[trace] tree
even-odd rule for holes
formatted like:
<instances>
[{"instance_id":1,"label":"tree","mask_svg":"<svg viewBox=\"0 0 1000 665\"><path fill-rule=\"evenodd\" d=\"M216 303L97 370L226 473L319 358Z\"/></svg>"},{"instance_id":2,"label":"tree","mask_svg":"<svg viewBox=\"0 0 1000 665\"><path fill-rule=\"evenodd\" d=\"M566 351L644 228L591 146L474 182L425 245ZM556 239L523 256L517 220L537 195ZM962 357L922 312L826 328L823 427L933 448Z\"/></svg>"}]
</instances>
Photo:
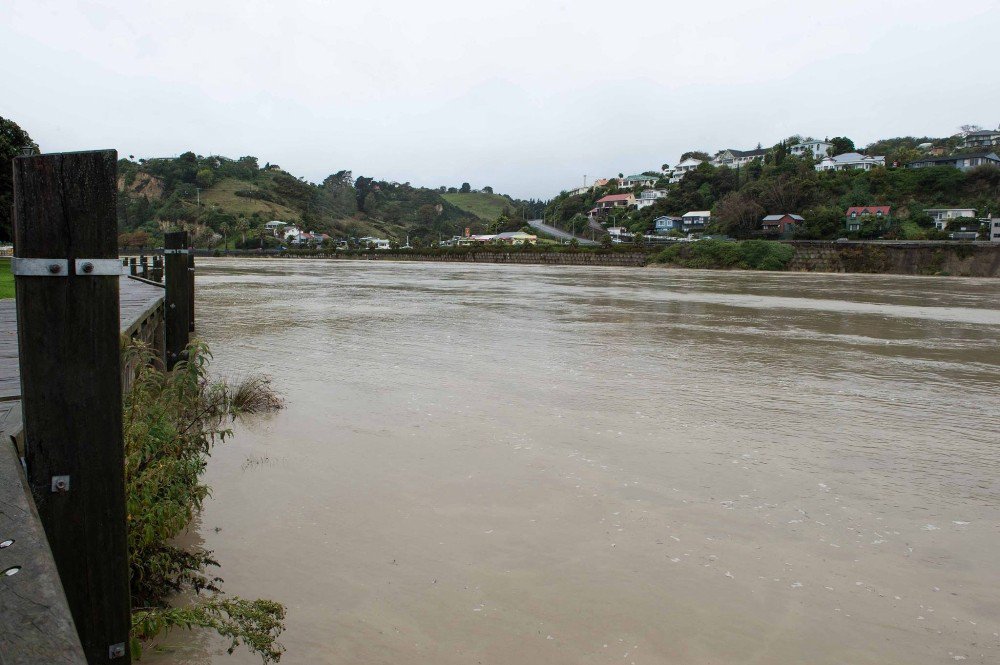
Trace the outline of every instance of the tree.
<instances>
[{"instance_id":1,"label":"tree","mask_svg":"<svg viewBox=\"0 0 1000 665\"><path fill-rule=\"evenodd\" d=\"M227 240L230 227L228 223L222 223L219 228L221 234L224 245L224 250L228 250L228 242Z\"/></svg>"},{"instance_id":2,"label":"tree","mask_svg":"<svg viewBox=\"0 0 1000 665\"><path fill-rule=\"evenodd\" d=\"M481 189L484 193L493 194L494 192L493 188L490 186L485 186Z\"/></svg>"},{"instance_id":3,"label":"tree","mask_svg":"<svg viewBox=\"0 0 1000 665\"><path fill-rule=\"evenodd\" d=\"M214 174L211 169L204 168L197 171L196 178L197 185L201 188L205 189L211 187L214 181Z\"/></svg>"},{"instance_id":4,"label":"tree","mask_svg":"<svg viewBox=\"0 0 1000 665\"><path fill-rule=\"evenodd\" d=\"M742 191L729 193L717 203L713 213L713 217L724 233L739 238L747 238L757 229L764 214L765 210L753 197L749 192Z\"/></svg>"},{"instance_id":5,"label":"tree","mask_svg":"<svg viewBox=\"0 0 1000 665\"><path fill-rule=\"evenodd\" d=\"M828 154L833 155L837 155L850 152L854 152L856 149L854 141L846 137L839 136L828 140L832 147L828 149ZM817 155L816 158L822 158L822 155Z\"/></svg>"},{"instance_id":6,"label":"tree","mask_svg":"<svg viewBox=\"0 0 1000 665\"><path fill-rule=\"evenodd\" d=\"M23 129L11 120L0 117L0 240L12 240L12 220L10 216L13 202L13 173L11 160L18 155L22 154L24 149L29 148L33 152L38 152L38 146Z\"/></svg>"},{"instance_id":7,"label":"tree","mask_svg":"<svg viewBox=\"0 0 1000 665\"><path fill-rule=\"evenodd\" d=\"M469 183L467 182L463 182L461 186L460 191L462 193L470 193L471 191L471 187Z\"/></svg>"},{"instance_id":8,"label":"tree","mask_svg":"<svg viewBox=\"0 0 1000 665\"><path fill-rule=\"evenodd\" d=\"M682 154L679 161L683 161L689 158L697 159L706 162L711 160L711 158L707 152L694 150L696 151L689 151Z\"/></svg>"}]
</instances>

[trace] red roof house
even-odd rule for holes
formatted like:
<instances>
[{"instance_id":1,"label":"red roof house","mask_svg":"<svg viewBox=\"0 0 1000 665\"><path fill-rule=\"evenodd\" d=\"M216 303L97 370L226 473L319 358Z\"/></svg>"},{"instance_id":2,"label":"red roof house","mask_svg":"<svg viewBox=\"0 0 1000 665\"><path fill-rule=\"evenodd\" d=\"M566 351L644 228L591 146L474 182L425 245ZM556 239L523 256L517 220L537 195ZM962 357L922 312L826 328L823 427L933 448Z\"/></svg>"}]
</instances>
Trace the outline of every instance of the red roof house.
<instances>
[{"instance_id":1,"label":"red roof house","mask_svg":"<svg viewBox=\"0 0 1000 665\"><path fill-rule=\"evenodd\" d=\"M631 193L625 194L617 194L604 196L596 202L598 208L608 209L615 207L625 207L635 204L635 196Z\"/></svg>"}]
</instances>

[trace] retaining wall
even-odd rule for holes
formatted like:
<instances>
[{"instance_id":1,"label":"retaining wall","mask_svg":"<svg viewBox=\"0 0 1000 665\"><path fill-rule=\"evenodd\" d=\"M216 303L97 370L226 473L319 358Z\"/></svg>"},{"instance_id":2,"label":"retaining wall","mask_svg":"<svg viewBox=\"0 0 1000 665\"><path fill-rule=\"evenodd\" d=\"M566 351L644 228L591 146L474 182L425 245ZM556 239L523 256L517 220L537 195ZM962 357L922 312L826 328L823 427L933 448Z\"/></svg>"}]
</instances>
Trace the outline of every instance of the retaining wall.
<instances>
[{"instance_id":1,"label":"retaining wall","mask_svg":"<svg viewBox=\"0 0 1000 665\"><path fill-rule=\"evenodd\" d=\"M792 271L902 274L980 277L1000 277L1000 243L978 243L836 242L817 242L791 241L797 252L787 268Z\"/></svg>"}]
</instances>

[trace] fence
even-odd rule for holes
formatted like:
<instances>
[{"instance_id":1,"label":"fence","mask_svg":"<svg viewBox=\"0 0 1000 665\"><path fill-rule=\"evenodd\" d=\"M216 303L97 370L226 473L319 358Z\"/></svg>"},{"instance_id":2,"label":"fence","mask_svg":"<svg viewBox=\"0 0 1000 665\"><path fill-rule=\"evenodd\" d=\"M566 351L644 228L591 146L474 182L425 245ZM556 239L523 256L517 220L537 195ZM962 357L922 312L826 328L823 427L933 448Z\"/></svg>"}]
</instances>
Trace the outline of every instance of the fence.
<instances>
[{"instance_id":1,"label":"fence","mask_svg":"<svg viewBox=\"0 0 1000 665\"><path fill-rule=\"evenodd\" d=\"M20 442L20 449L0 443L0 502L9 507L0 516L0 663L128 663L130 609L126 535L122 401L137 368L121 366L121 335L139 338L160 350L167 368L181 359L192 328L193 268L185 232L169 234L166 255L123 264L117 253L116 188L117 155L115 150L17 157L14 161L15 302L0 301L0 327L12 328L0 340L17 340L0 349L5 378L0 383L0 420L5 440Z\"/></svg>"}]
</instances>

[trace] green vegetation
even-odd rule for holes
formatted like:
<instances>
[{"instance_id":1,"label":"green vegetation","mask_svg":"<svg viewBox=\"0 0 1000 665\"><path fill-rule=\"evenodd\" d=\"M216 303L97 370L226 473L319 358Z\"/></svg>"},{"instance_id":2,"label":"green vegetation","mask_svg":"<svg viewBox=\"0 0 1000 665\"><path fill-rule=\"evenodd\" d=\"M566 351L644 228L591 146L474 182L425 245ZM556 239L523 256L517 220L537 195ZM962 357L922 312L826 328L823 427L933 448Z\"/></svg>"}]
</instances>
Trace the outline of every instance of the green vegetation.
<instances>
[{"instance_id":1,"label":"green vegetation","mask_svg":"<svg viewBox=\"0 0 1000 665\"><path fill-rule=\"evenodd\" d=\"M441 195L443 199L460 210L474 215L481 220L492 220L500 216L506 210L510 210L513 206L513 202L509 197L485 192L471 192L469 193L446 193Z\"/></svg>"},{"instance_id":2,"label":"green vegetation","mask_svg":"<svg viewBox=\"0 0 1000 665\"><path fill-rule=\"evenodd\" d=\"M266 378L252 377L235 386L222 382L209 382L207 372L210 354L205 344L193 343L187 349L188 360L177 364L170 373L157 369L152 352L141 344L129 342L123 349L123 364L140 368L124 403L125 464L129 559L132 608L132 653L140 658L143 643L174 628L208 627L230 640L230 653L242 644L266 663L279 661L284 648L276 641L283 629L284 607L275 601L224 596L219 586L222 580L205 572L209 566L218 565L209 550L177 547L173 540L188 528L210 490L200 481L213 445L224 442L232 433L225 425L239 417L282 407ZM195 599L179 608L170 606L171 595L180 592L192 594Z\"/></svg>"},{"instance_id":3,"label":"green vegetation","mask_svg":"<svg viewBox=\"0 0 1000 665\"><path fill-rule=\"evenodd\" d=\"M13 158L21 154L26 147L38 151L38 146L25 131L12 121L0 116L0 241L10 241L12 237L12 224L11 213L13 190L13 173L10 165Z\"/></svg>"},{"instance_id":4,"label":"green vegetation","mask_svg":"<svg viewBox=\"0 0 1000 665\"><path fill-rule=\"evenodd\" d=\"M0 299L13 298L15 295L14 282L11 270L11 261L8 259L0 259Z\"/></svg>"},{"instance_id":5,"label":"green vegetation","mask_svg":"<svg viewBox=\"0 0 1000 665\"><path fill-rule=\"evenodd\" d=\"M708 239L690 243L676 243L662 250L654 259L657 263L664 263L689 268L734 268L752 270L765 270L778 271L786 269L795 252L792 246L778 242L762 240L750 240L738 242Z\"/></svg>"}]
</instances>

